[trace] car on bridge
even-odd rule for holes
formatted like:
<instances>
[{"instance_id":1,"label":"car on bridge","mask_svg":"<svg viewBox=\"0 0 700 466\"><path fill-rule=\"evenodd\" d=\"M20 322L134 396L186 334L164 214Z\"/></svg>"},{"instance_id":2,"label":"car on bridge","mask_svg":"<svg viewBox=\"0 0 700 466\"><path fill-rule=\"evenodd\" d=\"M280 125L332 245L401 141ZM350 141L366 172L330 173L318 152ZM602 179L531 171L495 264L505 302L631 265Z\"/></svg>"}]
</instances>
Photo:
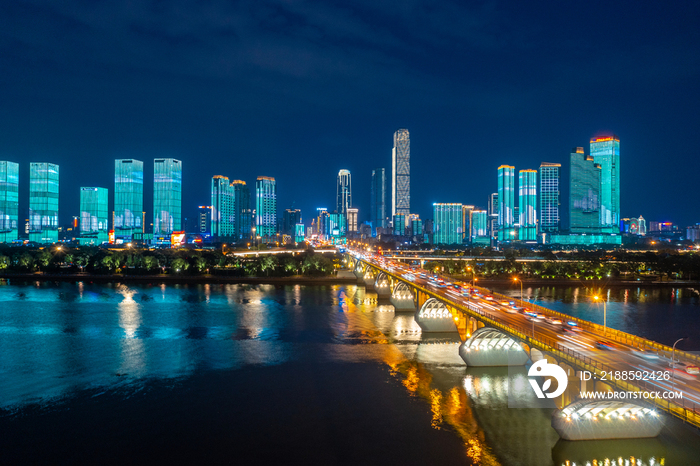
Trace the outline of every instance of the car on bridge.
<instances>
[{"instance_id":1,"label":"car on bridge","mask_svg":"<svg viewBox=\"0 0 700 466\"><path fill-rule=\"evenodd\" d=\"M696 366L697 365L688 364L681 362L676 362L673 367L675 371L679 371L684 372L690 375L696 375L700 374L700 367Z\"/></svg>"},{"instance_id":2,"label":"car on bridge","mask_svg":"<svg viewBox=\"0 0 700 466\"><path fill-rule=\"evenodd\" d=\"M639 350L632 350L632 353L637 356L646 359L653 360L657 360L660 358L659 357L658 353L647 349L641 349Z\"/></svg>"},{"instance_id":3,"label":"car on bridge","mask_svg":"<svg viewBox=\"0 0 700 466\"><path fill-rule=\"evenodd\" d=\"M595 346L599 349L610 350L614 350L619 349L617 345L609 341L602 340L598 340L600 341L597 341Z\"/></svg>"},{"instance_id":4,"label":"car on bridge","mask_svg":"<svg viewBox=\"0 0 700 466\"><path fill-rule=\"evenodd\" d=\"M548 317L545 319L549 324L556 325L562 325L562 321L558 318L554 317Z\"/></svg>"}]
</instances>

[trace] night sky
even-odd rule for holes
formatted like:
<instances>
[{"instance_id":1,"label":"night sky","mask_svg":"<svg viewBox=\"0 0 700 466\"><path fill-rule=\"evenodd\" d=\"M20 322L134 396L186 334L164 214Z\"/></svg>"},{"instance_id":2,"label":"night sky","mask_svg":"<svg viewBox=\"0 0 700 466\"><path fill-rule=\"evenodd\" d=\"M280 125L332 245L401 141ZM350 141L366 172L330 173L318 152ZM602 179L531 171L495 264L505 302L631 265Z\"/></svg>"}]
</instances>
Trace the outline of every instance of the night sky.
<instances>
[{"instance_id":1,"label":"night sky","mask_svg":"<svg viewBox=\"0 0 700 466\"><path fill-rule=\"evenodd\" d=\"M136 158L144 161L147 218L152 218L153 158L174 157L183 161L183 216L192 216L197 205L210 203L210 177L220 174L252 184L260 174L277 178L279 211L294 205L308 224L317 206L334 208L337 170L345 168L353 173L353 204L360 209L360 220L368 220L371 169L391 166L392 132L405 127L411 132L412 211L431 219L433 202L460 202L485 207L488 194L497 190L497 166L508 163L519 169L538 168L541 161L562 163L564 204L568 203L568 156L573 146L586 147L591 136L615 132L621 139L621 204L623 217L643 215L649 221L673 221L683 227L700 221L696 194L700 164L700 13L698 2L485 2L400 0L304 1L56 1L1 1L0 6L0 159L21 162L21 216L27 212L29 162L47 161L60 164L62 224L79 212L79 186L106 186L113 197L114 158Z\"/></svg>"}]
</instances>

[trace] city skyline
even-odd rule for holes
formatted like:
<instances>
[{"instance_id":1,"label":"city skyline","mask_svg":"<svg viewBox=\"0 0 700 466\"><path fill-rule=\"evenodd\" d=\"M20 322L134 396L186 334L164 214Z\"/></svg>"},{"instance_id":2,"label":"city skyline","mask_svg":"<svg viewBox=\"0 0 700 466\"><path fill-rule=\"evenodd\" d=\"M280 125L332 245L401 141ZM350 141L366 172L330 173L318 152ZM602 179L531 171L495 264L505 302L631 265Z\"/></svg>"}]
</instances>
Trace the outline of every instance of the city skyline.
<instances>
[{"instance_id":1,"label":"city skyline","mask_svg":"<svg viewBox=\"0 0 700 466\"><path fill-rule=\"evenodd\" d=\"M689 225L698 221L692 210L674 203L694 182L692 175L700 166L696 156L698 117L691 102L697 101L698 54L700 38L691 20L696 5L672 5L662 10L639 4L631 17L623 5L606 5L607 17L600 17L596 8L562 5L555 9L504 2L496 11L447 1L431 8L428 16L423 4L376 5L360 1L348 7L328 1L321 16L299 5L272 1L278 17L290 27L284 34L269 22L270 12L263 7L213 3L211 16L188 4L185 16L173 6L135 12L123 3L101 6L3 4L0 19L7 41L0 45L0 54L8 71L0 91L5 105L0 115L5 130L0 136L0 159L20 163L20 223L28 216L29 162L51 162L62 167L60 211L67 219L78 214L79 192L71 187L102 186L112 189L111 166L115 159L177 158L189 169L183 183L183 217L194 218L198 205L208 204L211 175L226 173L252 184L261 172L282 180L314 180L314 189L300 189L297 182L279 184L279 209L295 206L305 212L333 205L334 175L342 168L355 174L353 201L364 221L370 212L370 170L380 167L391 173L391 134L401 127L411 131L411 211L430 219L434 202L453 201L484 207L484 198L494 191L489 173L500 164L536 169L543 160L561 164L562 209L569 183L566 164L571 146L584 146L590 137L614 133L624 139L624 175L620 181L622 218L643 215L646 219ZM586 41L570 37L571 21L587 25ZM152 206L151 174L145 173L144 207ZM306 24L333 39L322 43L308 33ZM600 73L614 62L614 73ZM468 63L479 64L476 73Z\"/></svg>"}]
</instances>

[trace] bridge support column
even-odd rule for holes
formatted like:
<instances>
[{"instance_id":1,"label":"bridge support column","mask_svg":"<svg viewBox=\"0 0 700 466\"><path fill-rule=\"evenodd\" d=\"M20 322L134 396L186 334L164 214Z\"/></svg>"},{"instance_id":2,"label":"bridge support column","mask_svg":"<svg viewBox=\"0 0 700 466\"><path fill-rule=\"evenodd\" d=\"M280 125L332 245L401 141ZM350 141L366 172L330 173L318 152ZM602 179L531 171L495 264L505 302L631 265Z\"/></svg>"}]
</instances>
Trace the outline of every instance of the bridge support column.
<instances>
[{"instance_id":1,"label":"bridge support column","mask_svg":"<svg viewBox=\"0 0 700 466\"><path fill-rule=\"evenodd\" d=\"M524 365L529 359L527 352L514 339L498 330L487 327L483 327L474 332L459 348L459 354L468 366L484 367L499 366Z\"/></svg>"}]
</instances>

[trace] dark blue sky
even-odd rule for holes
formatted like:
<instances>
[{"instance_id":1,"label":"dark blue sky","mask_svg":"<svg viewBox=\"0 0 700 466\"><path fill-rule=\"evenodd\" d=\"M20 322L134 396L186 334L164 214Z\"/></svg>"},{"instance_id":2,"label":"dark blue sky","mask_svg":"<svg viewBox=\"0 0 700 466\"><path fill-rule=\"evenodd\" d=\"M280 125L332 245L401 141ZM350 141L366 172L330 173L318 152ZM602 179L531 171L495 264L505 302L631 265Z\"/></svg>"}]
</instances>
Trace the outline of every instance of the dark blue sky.
<instances>
[{"instance_id":1,"label":"dark blue sky","mask_svg":"<svg viewBox=\"0 0 700 466\"><path fill-rule=\"evenodd\" d=\"M499 2L351 0L346 2L266 1L61 1L49 7L45 1L9 1L0 3L0 158L22 163L22 191L26 194L29 161L51 161L61 165L61 221L78 214L79 186L103 186L113 190L113 159L131 157L145 160L148 191L152 186L153 157L176 157L184 162L183 213L190 216L195 205L208 202L211 175L221 174L253 184L258 174L277 178L279 210L294 204L308 221L316 206L334 207L336 173L343 167L352 171L353 199L363 220L368 219L370 172L374 167L390 168L393 131L404 126L411 132L412 210L429 219L433 202L461 202L485 206L487 195L496 190L496 168L505 163L520 169L538 167L541 161L560 162L568 180L568 154L573 146L588 146L589 137L611 131L621 138L622 215L677 222L682 226L700 221L695 193L700 165L700 30L697 26L700 8L696 2Z\"/></svg>"}]
</instances>

